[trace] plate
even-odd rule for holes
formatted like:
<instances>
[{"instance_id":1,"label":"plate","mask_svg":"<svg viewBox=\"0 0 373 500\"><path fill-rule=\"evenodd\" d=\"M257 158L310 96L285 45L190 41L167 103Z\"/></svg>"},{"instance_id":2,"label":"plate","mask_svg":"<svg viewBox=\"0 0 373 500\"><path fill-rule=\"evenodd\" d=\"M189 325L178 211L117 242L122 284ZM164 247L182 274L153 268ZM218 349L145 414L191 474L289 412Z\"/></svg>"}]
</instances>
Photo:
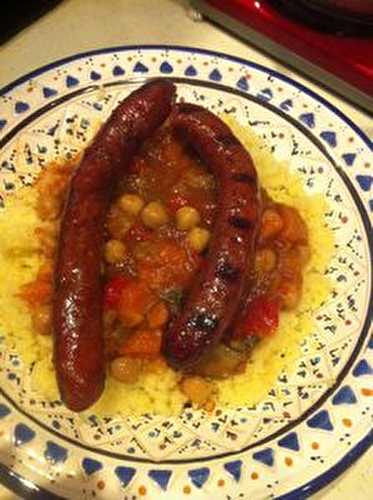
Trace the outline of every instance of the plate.
<instances>
[{"instance_id":1,"label":"plate","mask_svg":"<svg viewBox=\"0 0 373 500\"><path fill-rule=\"evenodd\" d=\"M180 417L168 418L148 415L138 418L114 416L105 420L92 415L84 419L70 412L59 402L45 402L31 390L27 369L18 355L1 342L0 451L2 481L20 494L44 498L48 494L71 498L180 499L304 498L328 483L355 461L372 443L373 340L371 336L370 318L372 262L369 243L373 200L372 145L368 138L343 114L309 89L277 72L251 62L215 52L179 47L146 46L111 48L74 56L51 64L21 78L3 89L0 96L0 202L3 209L10 195L25 185L30 185L41 168L56 155L67 158L82 147L116 103L145 80L156 76L170 78L177 83L179 95L190 101L201 103L216 112L229 110L241 124L249 124L270 146L274 155L285 160L298 172L307 191L322 193L328 200L327 220L335 235L336 251L328 270L334 291L317 313L313 351L305 342L294 372L282 374L266 398L255 407L215 411L212 415L186 409Z\"/></svg>"}]
</instances>

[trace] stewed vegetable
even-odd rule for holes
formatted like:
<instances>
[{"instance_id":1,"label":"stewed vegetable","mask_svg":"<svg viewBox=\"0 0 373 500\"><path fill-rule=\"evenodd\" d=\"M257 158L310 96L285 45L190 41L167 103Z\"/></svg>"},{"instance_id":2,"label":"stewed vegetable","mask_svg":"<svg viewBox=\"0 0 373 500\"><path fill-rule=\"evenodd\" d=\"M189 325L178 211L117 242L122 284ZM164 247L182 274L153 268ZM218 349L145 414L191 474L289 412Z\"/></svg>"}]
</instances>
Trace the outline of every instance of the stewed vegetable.
<instances>
[{"instance_id":1,"label":"stewed vegetable","mask_svg":"<svg viewBox=\"0 0 373 500\"><path fill-rule=\"evenodd\" d=\"M205 264L215 216L216 191L213 177L197 157L165 127L161 129L145 145L131 166L131 174L119 185L106 220L106 241L103 252L102 270L104 285L105 354L108 360L111 374L116 380L128 384L136 383L142 373L156 369L161 372L166 366L162 354L162 339L170 324L179 313L193 281ZM214 390L208 379L229 377L244 370L250 351L259 339L275 334L282 309L291 309L297 306L302 294L302 274L310 256L307 228L300 214L293 208L273 201L264 193L264 204L256 250L254 275L246 276L250 283L254 282L246 302L240 307L242 312L230 332L193 371L182 379L181 389L191 401L206 408L213 409ZM72 168L71 164L64 169L57 165L42 174L39 184L38 214L44 222L37 232L45 262L35 281L24 286L20 294L30 308L34 330L42 335L51 335L51 303L53 299L53 270L61 210ZM57 189L50 190L51 181L56 183Z\"/></svg>"}]
</instances>

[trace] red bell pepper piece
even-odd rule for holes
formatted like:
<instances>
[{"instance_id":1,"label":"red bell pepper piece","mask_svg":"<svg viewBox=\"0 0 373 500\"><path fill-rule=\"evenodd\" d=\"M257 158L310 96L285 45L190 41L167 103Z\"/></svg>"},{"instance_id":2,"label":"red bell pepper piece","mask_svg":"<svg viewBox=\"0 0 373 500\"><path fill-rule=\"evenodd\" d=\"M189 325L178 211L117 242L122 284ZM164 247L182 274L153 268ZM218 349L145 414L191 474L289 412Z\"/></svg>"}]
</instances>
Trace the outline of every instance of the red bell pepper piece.
<instances>
[{"instance_id":1,"label":"red bell pepper piece","mask_svg":"<svg viewBox=\"0 0 373 500\"><path fill-rule=\"evenodd\" d=\"M245 317L243 321L235 331L234 338L242 338L247 336L264 337L273 334L278 327L280 306L278 301L265 295L261 295L256 297L248 304Z\"/></svg>"},{"instance_id":2,"label":"red bell pepper piece","mask_svg":"<svg viewBox=\"0 0 373 500\"><path fill-rule=\"evenodd\" d=\"M104 308L109 309L115 309L117 308L123 291L128 283L128 279L120 275L118 275L113 277L110 281L106 283L104 290Z\"/></svg>"}]
</instances>

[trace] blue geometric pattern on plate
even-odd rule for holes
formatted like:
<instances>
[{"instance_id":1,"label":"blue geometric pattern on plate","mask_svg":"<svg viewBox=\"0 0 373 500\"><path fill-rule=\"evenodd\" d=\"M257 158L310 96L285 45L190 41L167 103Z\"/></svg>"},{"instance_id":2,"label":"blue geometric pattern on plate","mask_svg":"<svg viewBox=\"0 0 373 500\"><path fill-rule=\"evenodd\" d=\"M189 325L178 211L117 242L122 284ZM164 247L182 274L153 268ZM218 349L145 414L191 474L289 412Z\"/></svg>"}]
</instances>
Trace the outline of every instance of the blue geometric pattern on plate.
<instances>
[{"instance_id":1,"label":"blue geometric pattern on plate","mask_svg":"<svg viewBox=\"0 0 373 500\"><path fill-rule=\"evenodd\" d=\"M127 487L135 475L136 473L136 469L132 467L122 467L120 466L115 468L115 473L123 487Z\"/></svg>"},{"instance_id":2,"label":"blue geometric pattern on plate","mask_svg":"<svg viewBox=\"0 0 373 500\"><path fill-rule=\"evenodd\" d=\"M357 399L355 394L353 390L348 386L343 386L337 393L333 398L331 402L335 405L346 404L355 404L357 403Z\"/></svg>"},{"instance_id":3,"label":"blue geometric pattern on plate","mask_svg":"<svg viewBox=\"0 0 373 500\"><path fill-rule=\"evenodd\" d=\"M191 65L186 68L184 74L186 75L184 76L192 77L197 76L198 72L197 71L193 65Z\"/></svg>"},{"instance_id":4,"label":"blue geometric pattern on plate","mask_svg":"<svg viewBox=\"0 0 373 500\"><path fill-rule=\"evenodd\" d=\"M300 447L298 437L296 433L292 432L285 436L281 439L278 442L279 446L295 451L299 451Z\"/></svg>"},{"instance_id":5,"label":"blue geometric pattern on plate","mask_svg":"<svg viewBox=\"0 0 373 500\"><path fill-rule=\"evenodd\" d=\"M192 483L198 488L202 488L207 481L210 475L210 469L206 467L202 467L202 468L190 470L187 475L190 477Z\"/></svg>"},{"instance_id":6,"label":"blue geometric pattern on plate","mask_svg":"<svg viewBox=\"0 0 373 500\"><path fill-rule=\"evenodd\" d=\"M58 94L58 92L57 90L50 87L43 87L43 94L45 98L49 98L54 96Z\"/></svg>"},{"instance_id":7,"label":"blue geometric pattern on plate","mask_svg":"<svg viewBox=\"0 0 373 500\"><path fill-rule=\"evenodd\" d=\"M27 103L23 101L19 101L15 103L15 108L14 106L15 113L20 114L25 112L29 110L30 109L30 105Z\"/></svg>"},{"instance_id":8,"label":"blue geometric pattern on plate","mask_svg":"<svg viewBox=\"0 0 373 500\"><path fill-rule=\"evenodd\" d=\"M272 467L274 464L274 454L273 449L269 448L267 448L256 452L252 455L254 459L255 460L261 462L266 465Z\"/></svg>"},{"instance_id":9,"label":"blue geometric pattern on plate","mask_svg":"<svg viewBox=\"0 0 373 500\"><path fill-rule=\"evenodd\" d=\"M67 449L51 441L47 441L46 446L44 453L45 458L49 461L55 464L61 462L65 462L67 458L68 454L68 453Z\"/></svg>"},{"instance_id":10,"label":"blue geometric pattern on plate","mask_svg":"<svg viewBox=\"0 0 373 500\"><path fill-rule=\"evenodd\" d=\"M359 377L367 375L373 375L373 369L370 365L366 359L362 359L356 366L352 372L355 377Z\"/></svg>"},{"instance_id":11,"label":"blue geometric pattern on plate","mask_svg":"<svg viewBox=\"0 0 373 500\"><path fill-rule=\"evenodd\" d=\"M11 409L6 405L2 404L0 404L0 419L1 419L7 416L11 413Z\"/></svg>"},{"instance_id":12,"label":"blue geometric pattern on plate","mask_svg":"<svg viewBox=\"0 0 373 500\"><path fill-rule=\"evenodd\" d=\"M225 464L224 469L230 474L231 474L236 482L240 482L239 481L241 477L242 462L241 460L237 460L237 461L230 462Z\"/></svg>"},{"instance_id":13,"label":"blue geometric pattern on plate","mask_svg":"<svg viewBox=\"0 0 373 500\"><path fill-rule=\"evenodd\" d=\"M14 432L14 440L15 446L19 446L28 443L34 439L36 435L35 430L34 432L31 428L24 424L21 423L16 425Z\"/></svg>"},{"instance_id":14,"label":"blue geometric pattern on plate","mask_svg":"<svg viewBox=\"0 0 373 500\"><path fill-rule=\"evenodd\" d=\"M160 486L162 490L166 491L172 474L172 471L168 470L150 470L148 474L149 477L153 480Z\"/></svg>"},{"instance_id":15,"label":"blue geometric pattern on plate","mask_svg":"<svg viewBox=\"0 0 373 500\"><path fill-rule=\"evenodd\" d=\"M214 81L216 82L220 82L222 80L222 76L220 72L216 67L214 70L213 69L209 75L209 79Z\"/></svg>"},{"instance_id":16,"label":"blue geometric pattern on plate","mask_svg":"<svg viewBox=\"0 0 373 500\"><path fill-rule=\"evenodd\" d=\"M79 80L75 77L71 75L68 75L66 78L66 86L69 88L77 86L79 84Z\"/></svg>"},{"instance_id":17,"label":"blue geometric pattern on plate","mask_svg":"<svg viewBox=\"0 0 373 500\"><path fill-rule=\"evenodd\" d=\"M113 68L112 72L113 76L121 76L125 74L125 71L121 66L117 65Z\"/></svg>"},{"instance_id":18,"label":"blue geometric pattern on plate","mask_svg":"<svg viewBox=\"0 0 373 500\"><path fill-rule=\"evenodd\" d=\"M45 402L27 384L27 371L18 356L2 343L0 347L2 358L0 416L5 442L10 446L9 455L16 449L17 461L9 466L17 472L18 464L28 470L27 479L37 483L40 477L33 472L32 458L38 457L38 473L45 476L44 488L63 494L58 488L63 482L80 499L90 494L83 490L92 476L90 485L97 496L107 499L123 495L122 487L129 498L147 490L149 498L174 499L189 491L191 496L245 498L254 490L262 496L280 496L292 490L302 499L304 484L307 492L319 487L336 475L372 442L371 423L372 340L368 341L367 307L371 271L368 246L369 225L368 212L373 210L371 165L372 145L357 128L318 96L271 70L230 57L190 49L124 48L101 53L84 55L52 65L20 80L0 95L0 141L8 136L0 152L0 207L6 207L8 196L34 180L35 174L53 158L67 158L83 148L83 137L88 140L113 106L135 87L127 82L160 76L179 78L178 94L186 100L202 104L218 112L228 109L243 124L249 124L279 158L287 161L300 175L307 190L325 195L330 206L326 220L335 233L340 249L328 271L335 286L335 296L319 310L313 340L315 353L307 342L302 347L302 358L294 369L294 374L284 373L265 399L255 408L216 409L211 415L188 409L178 418L143 417L83 418L69 412L58 402ZM333 457L336 453L346 457L335 472ZM66 114L82 118L70 126L66 121ZM28 123L23 121L35 112L36 118ZM75 482L74 475L84 475L84 480ZM58 471L68 472L62 481ZM20 414L12 400L25 412ZM18 134L6 136L19 127ZM84 87L93 90L79 94Z\"/></svg>"},{"instance_id":19,"label":"blue geometric pattern on plate","mask_svg":"<svg viewBox=\"0 0 373 500\"><path fill-rule=\"evenodd\" d=\"M96 460L88 458L84 458L82 462L82 466L86 474L89 476L97 472L103 468L103 464L100 462Z\"/></svg>"},{"instance_id":20,"label":"blue geometric pattern on plate","mask_svg":"<svg viewBox=\"0 0 373 500\"><path fill-rule=\"evenodd\" d=\"M236 85L238 88L244 91L248 91L249 89L249 85L246 77L242 77L237 81Z\"/></svg>"},{"instance_id":21,"label":"blue geometric pattern on plate","mask_svg":"<svg viewBox=\"0 0 373 500\"><path fill-rule=\"evenodd\" d=\"M332 423L331 422L330 417L328 411L324 410L322 410L315 415L307 421L307 425L312 428L325 430L326 431L332 431L334 428Z\"/></svg>"},{"instance_id":22,"label":"blue geometric pattern on plate","mask_svg":"<svg viewBox=\"0 0 373 500\"><path fill-rule=\"evenodd\" d=\"M168 61L164 61L161 65L160 68L161 73L166 74L171 74L173 72L173 68L169 63Z\"/></svg>"}]
</instances>

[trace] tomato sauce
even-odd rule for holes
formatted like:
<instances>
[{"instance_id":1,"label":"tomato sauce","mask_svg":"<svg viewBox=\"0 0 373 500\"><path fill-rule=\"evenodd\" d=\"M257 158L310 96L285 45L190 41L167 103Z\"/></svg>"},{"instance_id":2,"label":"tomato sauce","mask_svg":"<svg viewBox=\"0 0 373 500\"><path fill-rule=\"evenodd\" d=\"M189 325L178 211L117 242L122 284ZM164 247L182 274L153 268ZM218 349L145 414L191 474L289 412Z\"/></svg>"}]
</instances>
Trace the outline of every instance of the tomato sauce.
<instances>
[{"instance_id":1,"label":"tomato sauce","mask_svg":"<svg viewBox=\"0 0 373 500\"><path fill-rule=\"evenodd\" d=\"M112 375L123 382L132 383L146 370L162 369L166 364L161 352L162 337L170 322L179 312L192 281L208 258L208 241L213 228L218 192L214 177L191 149L164 126L144 144L130 166L130 172L117 187L106 221L106 237L103 251L104 313L104 329L106 353ZM254 275L248 277L251 288L243 306L246 312L204 363L194 371L204 377L225 377L242 371L255 340L276 332L280 310L295 308L301 296L303 271L309 256L307 228L301 216L294 208L274 202L263 190L263 212L257 248ZM50 312L53 295L53 268L61 213L73 165L51 165L43 173L36 186L39 192L38 214L43 222L36 232L39 238L43 237L42 250L47 273L41 270L35 281L23 287L19 294L29 305L36 333L48 334L51 330ZM58 186L57 190L49 189L55 182Z\"/></svg>"}]
</instances>

